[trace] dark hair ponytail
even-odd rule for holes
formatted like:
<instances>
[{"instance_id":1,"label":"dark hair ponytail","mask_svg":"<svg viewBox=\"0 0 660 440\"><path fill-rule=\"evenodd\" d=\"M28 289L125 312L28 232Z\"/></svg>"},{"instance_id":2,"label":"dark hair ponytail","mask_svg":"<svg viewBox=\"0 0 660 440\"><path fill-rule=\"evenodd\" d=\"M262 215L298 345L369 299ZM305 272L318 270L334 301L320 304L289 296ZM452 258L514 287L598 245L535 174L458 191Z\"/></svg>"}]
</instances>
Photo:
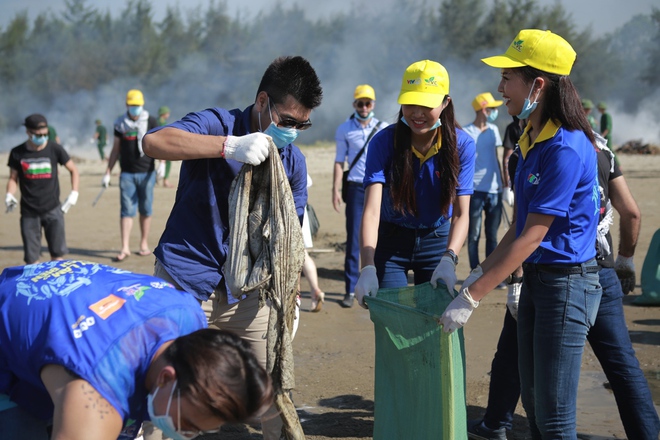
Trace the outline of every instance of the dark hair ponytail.
<instances>
[{"instance_id":1,"label":"dark hair ponytail","mask_svg":"<svg viewBox=\"0 0 660 440\"><path fill-rule=\"evenodd\" d=\"M528 66L513 70L518 70L525 82L531 83L536 78L541 77L545 79L547 84L544 95L544 101L542 118L542 124L551 119L560 122L562 126L568 130L573 131L578 130L583 132L594 146L596 145L593 130L584 112L579 94L569 77L560 75L551 74Z\"/></svg>"},{"instance_id":2,"label":"dark hair ponytail","mask_svg":"<svg viewBox=\"0 0 660 440\"><path fill-rule=\"evenodd\" d=\"M271 380L264 368L259 363L248 344L229 331L213 329L203 329L175 339L165 352L165 357L175 369L182 396L189 396L191 400L206 408L214 415L227 423L243 422L258 416L272 404L273 390Z\"/></svg>"}]
</instances>

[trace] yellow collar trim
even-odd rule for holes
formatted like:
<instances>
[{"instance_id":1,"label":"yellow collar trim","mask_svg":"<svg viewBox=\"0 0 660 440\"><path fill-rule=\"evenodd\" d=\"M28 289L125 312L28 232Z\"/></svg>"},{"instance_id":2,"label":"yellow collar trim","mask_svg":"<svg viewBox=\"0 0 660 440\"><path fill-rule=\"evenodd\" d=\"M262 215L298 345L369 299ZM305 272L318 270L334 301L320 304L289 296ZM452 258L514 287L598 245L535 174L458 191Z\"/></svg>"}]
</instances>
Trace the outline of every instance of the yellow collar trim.
<instances>
[{"instance_id":1,"label":"yellow collar trim","mask_svg":"<svg viewBox=\"0 0 660 440\"><path fill-rule=\"evenodd\" d=\"M441 148L442 142L441 132L439 130L438 135L438 139L436 143L427 151L426 155L422 155L418 150L411 145L411 148L414 155L420 160L420 164L423 164L427 160L437 154Z\"/></svg>"},{"instance_id":2,"label":"yellow collar trim","mask_svg":"<svg viewBox=\"0 0 660 440\"><path fill-rule=\"evenodd\" d=\"M529 151L538 143L548 140L555 136L562 124L551 119L546 122L546 123L535 141L530 146L530 140L528 132L531 130L531 125L529 122L519 140L518 144L520 147L523 158L525 158Z\"/></svg>"}]
</instances>

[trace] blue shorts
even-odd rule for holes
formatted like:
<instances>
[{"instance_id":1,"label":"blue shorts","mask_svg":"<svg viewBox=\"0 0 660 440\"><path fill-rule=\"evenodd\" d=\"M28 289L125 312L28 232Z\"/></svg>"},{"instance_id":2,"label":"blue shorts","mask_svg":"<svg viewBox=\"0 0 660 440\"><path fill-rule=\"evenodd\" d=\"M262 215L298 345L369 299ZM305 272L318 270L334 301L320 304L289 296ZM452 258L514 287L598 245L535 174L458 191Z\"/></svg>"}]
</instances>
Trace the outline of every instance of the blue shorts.
<instances>
[{"instance_id":1,"label":"blue shorts","mask_svg":"<svg viewBox=\"0 0 660 440\"><path fill-rule=\"evenodd\" d=\"M134 217L136 214L136 206L141 215L147 217L152 216L153 191L156 180L156 173L153 171L142 173L128 173L122 172L120 175L120 189L121 211L121 217Z\"/></svg>"}]
</instances>

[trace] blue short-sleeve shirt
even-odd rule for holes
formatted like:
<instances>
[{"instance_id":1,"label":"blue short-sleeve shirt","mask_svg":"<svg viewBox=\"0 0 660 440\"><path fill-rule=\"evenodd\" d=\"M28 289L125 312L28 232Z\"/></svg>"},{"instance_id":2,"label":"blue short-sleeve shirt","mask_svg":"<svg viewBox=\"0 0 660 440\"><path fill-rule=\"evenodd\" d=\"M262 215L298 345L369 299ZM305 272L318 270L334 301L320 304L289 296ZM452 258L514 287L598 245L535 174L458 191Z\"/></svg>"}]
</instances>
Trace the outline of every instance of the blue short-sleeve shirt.
<instances>
[{"instance_id":1,"label":"blue short-sleeve shirt","mask_svg":"<svg viewBox=\"0 0 660 440\"><path fill-rule=\"evenodd\" d=\"M163 233L154 254L169 274L181 287L201 300L206 300L223 279L222 268L227 257L229 232L228 215L228 200L231 184L243 164L235 160L213 159L183 160L175 202ZM230 111L220 108L212 108L186 115L183 119L166 126L197 134L221 136L231 135L238 136L249 134L251 106L243 110L235 109ZM290 144L278 151L291 187L296 208L301 224L307 200L307 173L305 157L297 146ZM165 127L158 127L149 133L157 131Z\"/></svg>"},{"instance_id":2,"label":"blue short-sleeve shirt","mask_svg":"<svg viewBox=\"0 0 660 440\"><path fill-rule=\"evenodd\" d=\"M583 132L564 129L557 123L549 121L542 130L534 144L530 145L526 129L519 142L521 149L521 157L517 165L514 185L517 204L516 233L518 237L524 228L528 214L533 213L550 215L555 217L546 235L537 249L527 258L526 262L545 264L579 264L594 258L596 254L595 241L600 209L600 199L597 168L597 158L595 148Z\"/></svg>"},{"instance_id":3,"label":"blue short-sleeve shirt","mask_svg":"<svg viewBox=\"0 0 660 440\"><path fill-rule=\"evenodd\" d=\"M9 395L13 401L36 416L45 419L52 417L53 405L40 376L41 369L48 364L61 365L85 380L117 410L127 425L133 420L137 426L147 416L145 376L152 358L163 343L206 327L206 319L197 301L188 293L180 291L161 279L87 261L63 260L32 265L6 268L0 275L0 394Z\"/></svg>"},{"instance_id":4,"label":"blue short-sleeve shirt","mask_svg":"<svg viewBox=\"0 0 660 440\"><path fill-rule=\"evenodd\" d=\"M394 149L394 136L396 124L394 124L378 132L370 142L365 171L364 187L377 183L383 183L383 193L381 207L381 221L393 223L406 227L415 229L422 228L435 228L443 224L451 218L453 210L451 206L447 217L443 216L440 208L441 184L438 166L439 157L435 156L422 162L417 156L413 156L413 163L415 175L415 188L418 212L417 217L407 214L402 214L394 210L390 194L391 172ZM456 192L458 196L473 194L473 181L475 157L475 145L473 139L462 130L457 128L456 133L457 148L460 162L460 167Z\"/></svg>"}]
</instances>

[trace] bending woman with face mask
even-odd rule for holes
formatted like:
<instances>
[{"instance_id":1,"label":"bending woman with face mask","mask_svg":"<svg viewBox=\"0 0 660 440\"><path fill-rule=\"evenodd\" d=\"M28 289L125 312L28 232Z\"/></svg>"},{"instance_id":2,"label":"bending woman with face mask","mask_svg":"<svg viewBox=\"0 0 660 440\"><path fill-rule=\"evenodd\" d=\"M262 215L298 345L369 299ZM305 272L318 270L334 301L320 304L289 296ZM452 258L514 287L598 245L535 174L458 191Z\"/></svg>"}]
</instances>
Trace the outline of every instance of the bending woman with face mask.
<instances>
[{"instance_id":1,"label":"bending woman with face mask","mask_svg":"<svg viewBox=\"0 0 660 440\"><path fill-rule=\"evenodd\" d=\"M415 285L430 281L434 288L440 280L452 293L456 282L455 270L459 252L466 238L469 224L469 200L472 193L475 156L475 144L471 137L461 130L455 120L452 100L449 95L449 77L444 67L437 62L425 60L411 64L405 71L398 100L401 105L397 123L378 132L371 141L367 157L364 181L365 191L365 203L360 232L362 269L355 290L359 304L364 307L364 295L375 296L379 288L407 286L407 273L413 270Z\"/></svg>"},{"instance_id":2,"label":"bending woman with face mask","mask_svg":"<svg viewBox=\"0 0 660 440\"><path fill-rule=\"evenodd\" d=\"M204 432L217 431L222 424L240 422L258 416L271 404L272 389L269 377L245 343L231 332L206 329L206 319L196 299L158 278L125 271L91 262L66 260L35 265L6 268L0 276L0 422L3 440L25 439L44 440L49 439L48 430L52 425L52 439L132 439L137 435L142 421L148 418L170 438L177 440L194 438Z\"/></svg>"},{"instance_id":3,"label":"bending woman with face mask","mask_svg":"<svg viewBox=\"0 0 660 440\"><path fill-rule=\"evenodd\" d=\"M529 121L518 143L521 150L514 181L516 212L515 221L492 254L465 281L457 298L448 306L441 319L445 331L452 331L464 325L483 297L523 264L524 274L518 312L518 358L523 403L534 439L576 438L576 401L581 359L587 332L595 319L602 293L599 280L595 245L600 206L594 135L582 109L580 98L569 77L576 54L568 42L551 31L521 30L504 54L483 59L486 64L502 69L498 91L502 94L509 113Z\"/></svg>"}]
</instances>

